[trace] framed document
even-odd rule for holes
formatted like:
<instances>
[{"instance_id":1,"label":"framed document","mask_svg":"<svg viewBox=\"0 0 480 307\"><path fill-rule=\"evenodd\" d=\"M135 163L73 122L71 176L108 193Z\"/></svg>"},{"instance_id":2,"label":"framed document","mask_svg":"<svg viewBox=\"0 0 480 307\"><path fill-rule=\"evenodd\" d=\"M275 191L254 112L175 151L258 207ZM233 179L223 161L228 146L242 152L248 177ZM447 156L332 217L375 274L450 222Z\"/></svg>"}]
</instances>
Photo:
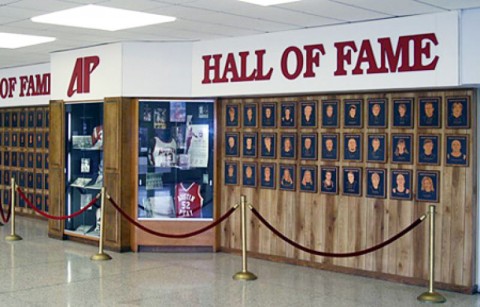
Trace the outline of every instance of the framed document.
<instances>
[{"instance_id":1,"label":"framed document","mask_svg":"<svg viewBox=\"0 0 480 307\"><path fill-rule=\"evenodd\" d=\"M469 162L469 139L468 135L446 135L446 165L453 166L468 166Z\"/></svg>"},{"instance_id":2,"label":"framed document","mask_svg":"<svg viewBox=\"0 0 480 307\"><path fill-rule=\"evenodd\" d=\"M264 163L260 164L260 186L261 188L270 189L276 189L276 165L272 163Z\"/></svg>"},{"instance_id":3,"label":"framed document","mask_svg":"<svg viewBox=\"0 0 480 307\"><path fill-rule=\"evenodd\" d=\"M292 128L296 127L296 103L294 102L282 102L281 105L281 109L280 126L284 128Z\"/></svg>"},{"instance_id":4,"label":"framed document","mask_svg":"<svg viewBox=\"0 0 480 307\"><path fill-rule=\"evenodd\" d=\"M366 197L375 198L386 198L386 169L373 169L367 168L366 171L367 182L367 186Z\"/></svg>"},{"instance_id":5,"label":"framed document","mask_svg":"<svg viewBox=\"0 0 480 307\"><path fill-rule=\"evenodd\" d=\"M334 194L334 195L338 194L338 167L332 167L322 166L321 169L320 179L321 181L320 185L321 189L321 193L330 194Z\"/></svg>"},{"instance_id":6,"label":"framed document","mask_svg":"<svg viewBox=\"0 0 480 307\"><path fill-rule=\"evenodd\" d=\"M280 146L281 150L281 154L280 156L281 158L294 159L296 158L296 134L292 133L284 133L286 134L281 134L281 142Z\"/></svg>"},{"instance_id":7,"label":"framed document","mask_svg":"<svg viewBox=\"0 0 480 307\"><path fill-rule=\"evenodd\" d=\"M437 171L417 171L417 176L416 180L417 184L417 190L416 197L417 201L428 202L439 202L439 191L440 185L439 187L440 173Z\"/></svg>"},{"instance_id":8,"label":"framed document","mask_svg":"<svg viewBox=\"0 0 480 307\"><path fill-rule=\"evenodd\" d=\"M239 155L239 133L237 132L226 132L225 135L226 142L225 149L225 155L228 156L238 157Z\"/></svg>"},{"instance_id":9,"label":"framed document","mask_svg":"<svg viewBox=\"0 0 480 307\"><path fill-rule=\"evenodd\" d=\"M265 128L275 128L276 126L276 103L263 103L261 106L261 126Z\"/></svg>"},{"instance_id":10,"label":"framed document","mask_svg":"<svg viewBox=\"0 0 480 307\"><path fill-rule=\"evenodd\" d=\"M399 163L412 164L412 134L392 134L392 153L391 155L392 159L392 163Z\"/></svg>"},{"instance_id":11,"label":"framed document","mask_svg":"<svg viewBox=\"0 0 480 307\"><path fill-rule=\"evenodd\" d=\"M260 156L263 158L276 158L276 133L261 133L260 137L261 139L261 147Z\"/></svg>"},{"instance_id":12,"label":"framed document","mask_svg":"<svg viewBox=\"0 0 480 307\"><path fill-rule=\"evenodd\" d=\"M419 107L418 114L419 118L419 122L418 127L423 128L441 128L441 98L437 97L429 97L427 98L420 98L418 106Z\"/></svg>"},{"instance_id":13,"label":"framed document","mask_svg":"<svg viewBox=\"0 0 480 307\"><path fill-rule=\"evenodd\" d=\"M318 159L317 152L317 134L315 133L310 133L308 134L301 134L301 159L308 160L316 160Z\"/></svg>"},{"instance_id":14,"label":"framed document","mask_svg":"<svg viewBox=\"0 0 480 307\"><path fill-rule=\"evenodd\" d=\"M305 101L300 103L301 107L301 127L306 128L313 128L317 127L317 101Z\"/></svg>"},{"instance_id":15,"label":"framed document","mask_svg":"<svg viewBox=\"0 0 480 307\"><path fill-rule=\"evenodd\" d=\"M447 128L470 128L470 101L469 97L447 97Z\"/></svg>"},{"instance_id":16,"label":"framed document","mask_svg":"<svg viewBox=\"0 0 480 307\"><path fill-rule=\"evenodd\" d=\"M393 99L393 128L413 128L414 117L413 98L399 98L397 99Z\"/></svg>"},{"instance_id":17,"label":"framed document","mask_svg":"<svg viewBox=\"0 0 480 307\"><path fill-rule=\"evenodd\" d=\"M243 156L246 157L257 157L257 133L244 133L243 136Z\"/></svg>"},{"instance_id":18,"label":"framed document","mask_svg":"<svg viewBox=\"0 0 480 307\"><path fill-rule=\"evenodd\" d=\"M362 114L363 100L361 99L347 99L345 100L344 101L344 127L349 128L362 128L363 126L362 118L363 118Z\"/></svg>"},{"instance_id":19,"label":"framed document","mask_svg":"<svg viewBox=\"0 0 480 307\"><path fill-rule=\"evenodd\" d=\"M368 150L367 158L367 162L371 162L384 163L386 162L387 142L387 134L367 134Z\"/></svg>"},{"instance_id":20,"label":"framed document","mask_svg":"<svg viewBox=\"0 0 480 307\"><path fill-rule=\"evenodd\" d=\"M238 162L230 161L225 161L225 185L237 185L238 183Z\"/></svg>"},{"instance_id":21,"label":"framed document","mask_svg":"<svg viewBox=\"0 0 480 307\"><path fill-rule=\"evenodd\" d=\"M322 103L322 123L321 127L324 128L338 128L339 126L339 101L337 100L323 100Z\"/></svg>"},{"instance_id":22,"label":"framed document","mask_svg":"<svg viewBox=\"0 0 480 307\"><path fill-rule=\"evenodd\" d=\"M244 106L244 112L243 116L244 122L244 127L257 127L257 104L251 103L246 103Z\"/></svg>"},{"instance_id":23,"label":"framed document","mask_svg":"<svg viewBox=\"0 0 480 307\"><path fill-rule=\"evenodd\" d=\"M303 192L316 193L317 191L317 166L305 165L301 165L300 168L300 191Z\"/></svg>"},{"instance_id":24,"label":"framed document","mask_svg":"<svg viewBox=\"0 0 480 307\"><path fill-rule=\"evenodd\" d=\"M440 135L418 135L418 140L417 144L418 148L418 164L424 164L439 165L440 161Z\"/></svg>"},{"instance_id":25,"label":"framed document","mask_svg":"<svg viewBox=\"0 0 480 307\"><path fill-rule=\"evenodd\" d=\"M82 173L90 173L90 159L88 158L81 158L80 171Z\"/></svg>"},{"instance_id":26,"label":"framed document","mask_svg":"<svg viewBox=\"0 0 480 307\"><path fill-rule=\"evenodd\" d=\"M339 150L338 143L339 135L337 134L321 134L322 146L321 159L327 161L337 161L339 156Z\"/></svg>"},{"instance_id":27,"label":"framed document","mask_svg":"<svg viewBox=\"0 0 480 307\"><path fill-rule=\"evenodd\" d=\"M279 176L280 180L279 179L280 185L280 190L284 190L295 191L296 182L296 178L295 165L289 164L280 164Z\"/></svg>"},{"instance_id":28,"label":"framed document","mask_svg":"<svg viewBox=\"0 0 480 307\"><path fill-rule=\"evenodd\" d=\"M362 134L344 134L343 138L344 142L344 160L349 161L354 161L361 162L362 160Z\"/></svg>"},{"instance_id":29,"label":"framed document","mask_svg":"<svg viewBox=\"0 0 480 307\"><path fill-rule=\"evenodd\" d=\"M242 168L242 180L243 186L248 187L256 187L256 178L257 174L256 169L257 171L256 163L243 163Z\"/></svg>"},{"instance_id":30,"label":"framed document","mask_svg":"<svg viewBox=\"0 0 480 307\"><path fill-rule=\"evenodd\" d=\"M375 99L368 99L368 127L377 128L387 128L387 99L383 98L377 98Z\"/></svg>"},{"instance_id":31,"label":"framed document","mask_svg":"<svg viewBox=\"0 0 480 307\"><path fill-rule=\"evenodd\" d=\"M344 167L343 170L343 195L356 196L361 196L362 186L362 169L358 167Z\"/></svg>"},{"instance_id":32,"label":"framed document","mask_svg":"<svg viewBox=\"0 0 480 307\"><path fill-rule=\"evenodd\" d=\"M391 179L390 196L392 199L405 200L412 200L412 171L410 170L399 169L395 169L391 171Z\"/></svg>"},{"instance_id":33,"label":"framed document","mask_svg":"<svg viewBox=\"0 0 480 307\"><path fill-rule=\"evenodd\" d=\"M225 115L226 125L228 127L239 127L240 120L239 119L239 105L237 104L227 104L225 109L226 111Z\"/></svg>"}]
</instances>

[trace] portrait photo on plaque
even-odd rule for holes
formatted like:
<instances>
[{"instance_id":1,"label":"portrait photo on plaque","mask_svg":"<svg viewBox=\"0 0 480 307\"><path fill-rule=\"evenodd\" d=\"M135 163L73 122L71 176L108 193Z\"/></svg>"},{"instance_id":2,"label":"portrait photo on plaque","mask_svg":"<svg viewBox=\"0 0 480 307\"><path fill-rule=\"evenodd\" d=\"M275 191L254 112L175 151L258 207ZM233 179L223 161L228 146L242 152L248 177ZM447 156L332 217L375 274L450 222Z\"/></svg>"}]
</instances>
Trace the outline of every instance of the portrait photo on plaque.
<instances>
[{"instance_id":1,"label":"portrait photo on plaque","mask_svg":"<svg viewBox=\"0 0 480 307\"><path fill-rule=\"evenodd\" d=\"M416 181L417 183L416 200L424 202L439 202L439 198L440 192L439 190L440 186L440 171L417 171Z\"/></svg>"},{"instance_id":2,"label":"portrait photo on plaque","mask_svg":"<svg viewBox=\"0 0 480 307\"><path fill-rule=\"evenodd\" d=\"M238 162L230 161L225 161L225 185L237 185L238 183Z\"/></svg>"},{"instance_id":3,"label":"portrait photo on plaque","mask_svg":"<svg viewBox=\"0 0 480 307\"><path fill-rule=\"evenodd\" d=\"M29 128L33 128L35 125L35 116L34 111L28 111L28 116L27 120L28 126Z\"/></svg>"},{"instance_id":4,"label":"portrait photo on plaque","mask_svg":"<svg viewBox=\"0 0 480 307\"><path fill-rule=\"evenodd\" d=\"M412 186L412 171L410 170L399 169L391 170L391 181L390 194L390 198L394 199L403 200L412 200L412 194L411 190Z\"/></svg>"},{"instance_id":5,"label":"portrait photo on plaque","mask_svg":"<svg viewBox=\"0 0 480 307\"><path fill-rule=\"evenodd\" d=\"M246 157L256 157L257 155L257 133L243 133L243 156Z\"/></svg>"},{"instance_id":6,"label":"portrait photo on plaque","mask_svg":"<svg viewBox=\"0 0 480 307\"><path fill-rule=\"evenodd\" d=\"M343 170L343 195L356 196L361 196L362 188L362 169L358 167L344 167Z\"/></svg>"},{"instance_id":7,"label":"portrait photo on plaque","mask_svg":"<svg viewBox=\"0 0 480 307\"><path fill-rule=\"evenodd\" d=\"M413 98L400 98L396 99L393 99L393 127L398 128L413 128L414 118L414 109Z\"/></svg>"},{"instance_id":8,"label":"portrait photo on plaque","mask_svg":"<svg viewBox=\"0 0 480 307\"><path fill-rule=\"evenodd\" d=\"M26 134L24 132L20 132L19 135L19 146L21 147L25 147L26 141Z\"/></svg>"},{"instance_id":9,"label":"portrait photo on plaque","mask_svg":"<svg viewBox=\"0 0 480 307\"><path fill-rule=\"evenodd\" d=\"M453 166L468 166L469 162L468 150L469 142L469 137L466 135L446 135L446 165Z\"/></svg>"},{"instance_id":10,"label":"portrait photo on plaque","mask_svg":"<svg viewBox=\"0 0 480 307\"><path fill-rule=\"evenodd\" d=\"M326 134L322 133L321 136L322 149L321 150L321 159L327 161L337 161L339 158L339 134Z\"/></svg>"},{"instance_id":11,"label":"portrait photo on plaque","mask_svg":"<svg viewBox=\"0 0 480 307\"><path fill-rule=\"evenodd\" d=\"M286 190L295 191L296 182L296 178L295 165L287 164L280 164L279 175L279 182L280 190Z\"/></svg>"},{"instance_id":12,"label":"portrait photo on plaque","mask_svg":"<svg viewBox=\"0 0 480 307\"><path fill-rule=\"evenodd\" d=\"M306 160L317 160L318 156L317 155L317 134L315 133L309 133L307 134L301 134L301 149L300 151L301 159Z\"/></svg>"},{"instance_id":13,"label":"portrait photo on plaque","mask_svg":"<svg viewBox=\"0 0 480 307\"><path fill-rule=\"evenodd\" d=\"M276 126L276 103L262 103L261 108L261 126L265 128L275 128Z\"/></svg>"},{"instance_id":14,"label":"portrait photo on plaque","mask_svg":"<svg viewBox=\"0 0 480 307\"><path fill-rule=\"evenodd\" d=\"M320 189L321 193L330 194L334 194L334 195L338 194L338 167L334 167L322 166L320 170Z\"/></svg>"},{"instance_id":15,"label":"portrait photo on plaque","mask_svg":"<svg viewBox=\"0 0 480 307\"><path fill-rule=\"evenodd\" d=\"M296 127L296 103L294 102L282 102L280 108L281 113L280 120L280 126L286 128L291 128Z\"/></svg>"},{"instance_id":16,"label":"portrait photo on plaque","mask_svg":"<svg viewBox=\"0 0 480 307\"><path fill-rule=\"evenodd\" d=\"M363 111L362 113L363 105L363 99L344 99L344 127L349 128L363 128Z\"/></svg>"},{"instance_id":17,"label":"portrait photo on plaque","mask_svg":"<svg viewBox=\"0 0 480 307\"><path fill-rule=\"evenodd\" d=\"M43 158L43 154L41 153L35 153L35 158L36 160L35 165L37 169L41 169L42 167Z\"/></svg>"},{"instance_id":18,"label":"portrait photo on plaque","mask_svg":"<svg viewBox=\"0 0 480 307\"><path fill-rule=\"evenodd\" d=\"M260 186L261 188L270 189L276 189L276 165L272 163L261 163L260 166Z\"/></svg>"},{"instance_id":19,"label":"portrait photo on plaque","mask_svg":"<svg viewBox=\"0 0 480 307\"><path fill-rule=\"evenodd\" d=\"M34 133L28 133L27 138L27 146L30 148L34 148Z\"/></svg>"},{"instance_id":20,"label":"portrait photo on plaque","mask_svg":"<svg viewBox=\"0 0 480 307\"><path fill-rule=\"evenodd\" d=\"M418 116L419 118L418 123L418 127L423 128L441 128L441 98L437 97L429 97L427 98L420 98L418 105Z\"/></svg>"},{"instance_id":21,"label":"portrait photo on plaque","mask_svg":"<svg viewBox=\"0 0 480 307\"><path fill-rule=\"evenodd\" d=\"M251 103L246 103L244 106L243 111L244 127L257 127L257 104Z\"/></svg>"},{"instance_id":22,"label":"portrait photo on plaque","mask_svg":"<svg viewBox=\"0 0 480 307\"><path fill-rule=\"evenodd\" d=\"M13 147L17 147L18 145L18 137L17 133L13 132L12 133L11 146ZM40 145L39 147L41 147Z\"/></svg>"},{"instance_id":23,"label":"portrait photo on plaque","mask_svg":"<svg viewBox=\"0 0 480 307\"><path fill-rule=\"evenodd\" d=\"M344 134L343 137L344 151L344 155L343 159L347 161L354 161L361 162L362 160L362 134Z\"/></svg>"},{"instance_id":24,"label":"portrait photo on plaque","mask_svg":"<svg viewBox=\"0 0 480 307\"><path fill-rule=\"evenodd\" d=\"M239 119L239 105L237 104L227 104L225 110L226 110L225 114L226 124L227 127L239 127L240 120Z\"/></svg>"},{"instance_id":25,"label":"portrait photo on plaque","mask_svg":"<svg viewBox=\"0 0 480 307\"><path fill-rule=\"evenodd\" d=\"M387 144L387 134L367 134L367 141L368 147L367 162L371 162L384 163L386 162Z\"/></svg>"},{"instance_id":26,"label":"portrait photo on plaque","mask_svg":"<svg viewBox=\"0 0 480 307\"><path fill-rule=\"evenodd\" d=\"M226 132L225 135L226 144L225 145L225 155L227 156L238 157L239 155L239 133L235 132Z\"/></svg>"},{"instance_id":27,"label":"portrait photo on plaque","mask_svg":"<svg viewBox=\"0 0 480 307\"><path fill-rule=\"evenodd\" d=\"M4 131L3 138L4 136L3 141L3 145L8 147L9 145L10 147L10 135L8 131L6 131L5 133Z\"/></svg>"},{"instance_id":28,"label":"portrait photo on plaque","mask_svg":"<svg viewBox=\"0 0 480 307\"><path fill-rule=\"evenodd\" d=\"M303 192L316 193L317 191L317 166L306 165L302 165L301 164L299 173L300 175L300 183L299 188L300 186L300 191Z\"/></svg>"},{"instance_id":29,"label":"portrait photo on plaque","mask_svg":"<svg viewBox=\"0 0 480 307\"><path fill-rule=\"evenodd\" d=\"M17 165L18 162L17 159L18 153L14 151L12 152L11 153L11 166L13 167L17 167L18 163Z\"/></svg>"},{"instance_id":30,"label":"portrait photo on plaque","mask_svg":"<svg viewBox=\"0 0 480 307\"><path fill-rule=\"evenodd\" d=\"M8 128L9 126L10 128L10 112L6 111L4 114L4 122L3 120L4 127Z\"/></svg>"},{"instance_id":31,"label":"portrait photo on plaque","mask_svg":"<svg viewBox=\"0 0 480 307\"><path fill-rule=\"evenodd\" d=\"M387 127L387 99L383 98L376 98L374 99L368 99L368 127L385 128Z\"/></svg>"},{"instance_id":32,"label":"portrait photo on plaque","mask_svg":"<svg viewBox=\"0 0 480 307\"><path fill-rule=\"evenodd\" d=\"M440 162L440 148L441 150L440 141L440 135L424 135L420 134L418 137L417 147L418 149L418 161L417 159L418 164L423 164L438 165Z\"/></svg>"},{"instance_id":33,"label":"portrait photo on plaque","mask_svg":"<svg viewBox=\"0 0 480 307\"><path fill-rule=\"evenodd\" d=\"M28 152L27 155L27 167L29 168L33 168L34 166L34 154L32 152Z\"/></svg>"},{"instance_id":34,"label":"portrait photo on plaque","mask_svg":"<svg viewBox=\"0 0 480 307\"><path fill-rule=\"evenodd\" d=\"M248 187L256 187L257 166L256 163L243 163L242 166L242 182L243 186Z\"/></svg>"},{"instance_id":35,"label":"portrait photo on plaque","mask_svg":"<svg viewBox=\"0 0 480 307\"><path fill-rule=\"evenodd\" d=\"M36 135L36 141L35 141L37 149L38 148L42 148L43 146L43 136L42 132L37 132Z\"/></svg>"},{"instance_id":36,"label":"portrait photo on plaque","mask_svg":"<svg viewBox=\"0 0 480 307\"><path fill-rule=\"evenodd\" d=\"M20 110L19 119L19 126L23 128L26 127L26 113L23 109L21 112Z\"/></svg>"},{"instance_id":37,"label":"portrait photo on plaque","mask_svg":"<svg viewBox=\"0 0 480 307\"><path fill-rule=\"evenodd\" d=\"M261 147L260 156L263 158L276 158L276 133L261 133L260 136Z\"/></svg>"},{"instance_id":38,"label":"portrait photo on plaque","mask_svg":"<svg viewBox=\"0 0 480 307\"><path fill-rule=\"evenodd\" d=\"M375 169L367 168L366 171L367 182L366 197L375 198L386 198L386 169Z\"/></svg>"},{"instance_id":39,"label":"portrait photo on plaque","mask_svg":"<svg viewBox=\"0 0 480 307\"><path fill-rule=\"evenodd\" d=\"M411 164L413 159L412 158L412 134L392 134L391 141L391 157L392 163L400 163Z\"/></svg>"},{"instance_id":40,"label":"portrait photo on plaque","mask_svg":"<svg viewBox=\"0 0 480 307\"><path fill-rule=\"evenodd\" d=\"M186 102L184 101L170 101L169 103L170 109L169 116L170 122L185 122L186 120Z\"/></svg>"},{"instance_id":41,"label":"portrait photo on plaque","mask_svg":"<svg viewBox=\"0 0 480 307\"><path fill-rule=\"evenodd\" d=\"M44 114L43 110L39 109L37 109L36 114L36 127L39 128L43 127L43 120Z\"/></svg>"},{"instance_id":42,"label":"portrait photo on plaque","mask_svg":"<svg viewBox=\"0 0 480 307\"><path fill-rule=\"evenodd\" d=\"M48 169L49 167L49 155L47 152L44 156L44 159L45 169Z\"/></svg>"},{"instance_id":43,"label":"portrait photo on plaque","mask_svg":"<svg viewBox=\"0 0 480 307\"><path fill-rule=\"evenodd\" d=\"M3 165L6 166L10 166L10 153L11 152L7 151L3 153Z\"/></svg>"},{"instance_id":44,"label":"portrait photo on plaque","mask_svg":"<svg viewBox=\"0 0 480 307\"><path fill-rule=\"evenodd\" d=\"M18 126L18 113L14 111L14 112L11 113L12 119L12 126L13 128L17 128Z\"/></svg>"},{"instance_id":45,"label":"portrait photo on plaque","mask_svg":"<svg viewBox=\"0 0 480 307\"><path fill-rule=\"evenodd\" d=\"M19 155L18 160L19 158L19 167L24 168L25 166L25 154L24 152L20 152Z\"/></svg>"},{"instance_id":46,"label":"portrait photo on plaque","mask_svg":"<svg viewBox=\"0 0 480 307\"><path fill-rule=\"evenodd\" d=\"M470 108L469 97L447 97L447 128L470 128Z\"/></svg>"},{"instance_id":47,"label":"portrait photo on plaque","mask_svg":"<svg viewBox=\"0 0 480 307\"><path fill-rule=\"evenodd\" d=\"M339 126L339 100L334 99L336 100L323 100L322 103L322 120L321 127L324 128L338 128Z\"/></svg>"},{"instance_id":48,"label":"portrait photo on plaque","mask_svg":"<svg viewBox=\"0 0 480 307\"><path fill-rule=\"evenodd\" d=\"M317 127L317 101L303 101L300 103L301 109L301 127L308 128L313 128Z\"/></svg>"},{"instance_id":49,"label":"portrait photo on plaque","mask_svg":"<svg viewBox=\"0 0 480 307\"><path fill-rule=\"evenodd\" d=\"M280 145L280 156L281 158L294 159L296 158L296 134L290 133L284 133L286 134L281 134Z\"/></svg>"}]
</instances>

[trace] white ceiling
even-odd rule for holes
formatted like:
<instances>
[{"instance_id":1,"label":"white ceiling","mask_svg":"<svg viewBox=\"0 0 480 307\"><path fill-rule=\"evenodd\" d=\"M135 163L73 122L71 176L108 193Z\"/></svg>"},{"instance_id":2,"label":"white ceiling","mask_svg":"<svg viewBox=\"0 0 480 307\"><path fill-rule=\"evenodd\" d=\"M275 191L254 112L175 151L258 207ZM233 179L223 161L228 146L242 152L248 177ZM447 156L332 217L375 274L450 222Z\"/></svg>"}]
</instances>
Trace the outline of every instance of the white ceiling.
<instances>
[{"instance_id":1,"label":"white ceiling","mask_svg":"<svg viewBox=\"0 0 480 307\"><path fill-rule=\"evenodd\" d=\"M480 7L480 0L304 0L292 3L268 7L264 7L234 0L24 0L0 0L0 32L5 32L49 36L53 36L58 39L52 43L11 50L0 48L0 68L20 66L48 62L51 52L123 41L193 41L206 40L316 27L410 15L434 13L454 10ZM31 17L59 10L71 8L89 3L178 17L175 22L115 32L72 28L34 23L30 21Z\"/></svg>"}]
</instances>

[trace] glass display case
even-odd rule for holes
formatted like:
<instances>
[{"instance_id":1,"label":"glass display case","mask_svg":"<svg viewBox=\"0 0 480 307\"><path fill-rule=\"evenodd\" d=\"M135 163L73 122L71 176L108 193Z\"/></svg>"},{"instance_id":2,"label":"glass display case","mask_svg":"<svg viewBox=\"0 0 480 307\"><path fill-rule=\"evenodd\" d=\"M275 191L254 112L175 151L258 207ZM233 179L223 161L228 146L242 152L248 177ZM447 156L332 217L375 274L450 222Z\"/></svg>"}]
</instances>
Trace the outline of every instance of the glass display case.
<instances>
[{"instance_id":1,"label":"glass display case","mask_svg":"<svg viewBox=\"0 0 480 307\"><path fill-rule=\"evenodd\" d=\"M100 191L103 184L103 103L94 102L96 103L65 104L66 143L66 185L65 214L68 215L79 211L91 202ZM65 221L65 234L80 235L98 237L99 233L100 212L99 208L100 201L78 216Z\"/></svg>"},{"instance_id":2,"label":"glass display case","mask_svg":"<svg viewBox=\"0 0 480 307\"><path fill-rule=\"evenodd\" d=\"M213 219L214 134L214 100L192 101L179 100L159 101L145 100L139 102L139 123L138 208L137 215L140 220L204 220Z\"/></svg>"}]
</instances>

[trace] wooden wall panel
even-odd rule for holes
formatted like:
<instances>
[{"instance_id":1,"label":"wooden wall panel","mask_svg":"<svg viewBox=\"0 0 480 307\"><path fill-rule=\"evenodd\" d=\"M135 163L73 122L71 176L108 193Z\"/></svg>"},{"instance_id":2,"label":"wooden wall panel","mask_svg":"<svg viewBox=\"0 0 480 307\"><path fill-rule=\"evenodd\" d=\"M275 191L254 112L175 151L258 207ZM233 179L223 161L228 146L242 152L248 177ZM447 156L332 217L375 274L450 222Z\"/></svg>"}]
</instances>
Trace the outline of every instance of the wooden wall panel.
<instances>
[{"instance_id":1,"label":"wooden wall panel","mask_svg":"<svg viewBox=\"0 0 480 307\"><path fill-rule=\"evenodd\" d=\"M396 200L390 198L391 169L404 169L412 171L412 188L416 194L416 170L440 171L440 201L436 206L437 213L436 262L436 280L441 286L451 289L468 292L474 288L475 258L476 194L476 136L474 132L476 125L476 92L467 89L461 90L324 95L297 97L234 98L221 100L219 106L221 120L219 125L221 134L219 143L222 160L237 161L239 169L239 184L235 186L224 186L224 162L218 171L221 189L221 213L225 212L234 203L240 201L240 195L244 195L274 227L296 242L313 249L330 252L348 252L360 250L379 243L395 235L425 213L431 203L415 201L415 194L412 200ZM428 276L428 222L424 223L393 244L365 256L348 258L327 258L304 253L286 244L270 232L249 214L249 251L262 257L344 271L419 284L424 284ZM361 167L363 173L361 198L342 195L328 195L320 193L306 193L297 191L283 191L278 189L272 190L242 187L241 171L243 162L276 163L278 173L280 164L292 164L297 166L297 173L300 165L317 165L319 173L322 166L339 166L339 182L341 187L342 167ZM318 133L319 160L315 161L296 159L281 159L277 148L277 159L270 159L238 157L225 157L225 132L240 132L240 142L244 132L257 132L260 147L260 132L277 132L277 147L282 133L289 132L297 133L297 141L302 133ZM277 102L277 121L280 114L280 102L295 102L299 106L301 101L318 100L317 111L318 127L313 129L296 128L292 129L279 128L265 129L260 126L262 103ZM258 128L233 128L225 126L225 115L226 105L239 103L241 114L245 103L258 103ZM470 96L470 129L450 129L446 127L447 117L447 97ZM469 135L469 161L468 167L446 166L446 136L451 134ZM440 97L442 106L441 127L434 129L418 128L418 99L423 97ZM417 143L419 134L435 134L440 136L440 165L419 165L416 156L421 147ZM390 144L393 133L411 133L414 146L412 164L392 164ZM413 98L415 107L415 122L413 128L393 128L392 98ZM388 102L388 124L386 129L373 129L366 126L366 106L368 98L386 98ZM387 195L385 199L366 198L366 168L381 168L386 170ZM387 133L387 164L366 162L367 133ZM363 127L354 129L343 127L343 99L364 99ZM342 160L343 146L342 133L363 133L363 162L347 162ZM237 250L241 249L239 213L234 215L222 228L221 246L226 250ZM326 129L321 127L321 101L327 99L340 99L340 124L338 129ZM339 133L339 161L322 161L320 157L320 143L322 133ZM297 107L297 117L301 108Z\"/></svg>"}]
</instances>

